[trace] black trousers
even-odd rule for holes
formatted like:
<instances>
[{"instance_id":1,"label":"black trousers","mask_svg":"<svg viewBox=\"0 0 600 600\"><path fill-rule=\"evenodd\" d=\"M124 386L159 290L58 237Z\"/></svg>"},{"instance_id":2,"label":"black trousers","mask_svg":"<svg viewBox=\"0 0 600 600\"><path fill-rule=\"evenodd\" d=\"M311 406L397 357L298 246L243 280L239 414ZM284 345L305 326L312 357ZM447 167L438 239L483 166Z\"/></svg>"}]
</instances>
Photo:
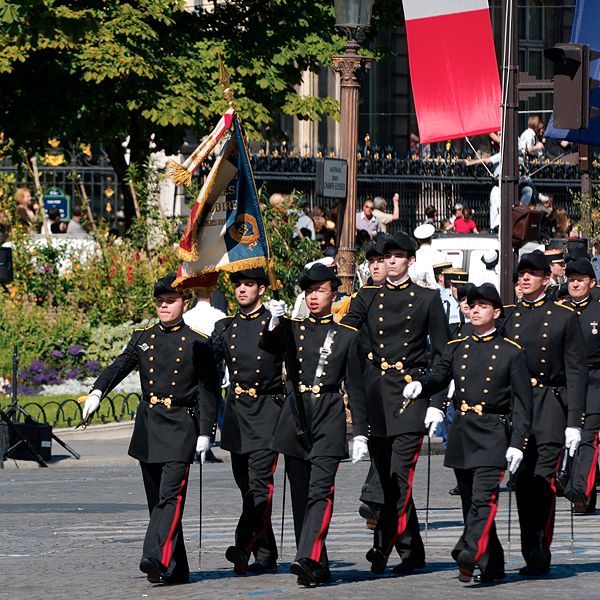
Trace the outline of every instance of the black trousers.
<instances>
[{"instance_id":1,"label":"black trousers","mask_svg":"<svg viewBox=\"0 0 600 600\"><path fill-rule=\"evenodd\" d=\"M483 573L496 573L504 570L504 553L496 532L495 521L500 484L504 474L504 469L497 467L478 467L471 469L454 469L457 480L461 498L464 522L464 530L451 555L456 559L461 550L466 550L471 554Z\"/></svg>"},{"instance_id":2,"label":"black trousers","mask_svg":"<svg viewBox=\"0 0 600 600\"><path fill-rule=\"evenodd\" d=\"M424 435L417 433L408 433L389 438L371 437L369 444L369 450L380 478L384 496L384 504L374 534L374 547L389 555L395 546L402 560L424 561L425 556L424 547L420 533L418 519L412 497L412 488L415 469Z\"/></svg>"},{"instance_id":3,"label":"black trousers","mask_svg":"<svg viewBox=\"0 0 600 600\"><path fill-rule=\"evenodd\" d=\"M334 498L334 483L340 459L336 457L323 457L319 456L306 460L286 455L285 459L290 487L297 550L296 559L308 558L321 563L324 568L328 568L328 559L325 545L325 541L332 515Z\"/></svg>"},{"instance_id":4,"label":"black trousers","mask_svg":"<svg viewBox=\"0 0 600 600\"><path fill-rule=\"evenodd\" d=\"M599 448L598 447L598 431L600 427L600 414L590 414L586 418L582 432L581 443L578 448L577 452L572 463L570 480L567 484L565 490L565 496L572 501L587 502L595 493L596 473L598 465Z\"/></svg>"},{"instance_id":5,"label":"black trousers","mask_svg":"<svg viewBox=\"0 0 600 600\"><path fill-rule=\"evenodd\" d=\"M361 491L360 501L367 504L382 506L384 503L384 497L380 479L374 461L372 460L366 479Z\"/></svg>"},{"instance_id":6,"label":"black trousers","mask_svg":"<svg viewBox=\"0 0 600 600\"><path fill-rule=\"evenodd\" d=\"M554 526L556 501L555 477L560 464L562 452L562 445L554 443L544 444L538 444L535 438L531 436L516 478L515 494L517 503L521 534L521 550L526 563L531 552L539 549L545 556L549 567L551 560L551 554L550 547L552 542Z\"/></svg>"},{"instance_id":7,"label":"black trousers","mask_svg":"<svg viewBox=\"0 0 600 600\"><path fill-rule=\"evenodd\" d=\"M143 546L143 556L159 562L168 576L183 577L189 575L189 569L182 530L182 520L186 495L190 465L183 462L151 463L140 462L150 516L150 520L146 533Z\"/></svg>"},{"instance_id":8,"label":"black trousers","mask_svg":"<svg viewBox=\"0 0 600 600\"><path fill-rule=\"evenodd\" d=\"M277 465L278 453L267 449L258 449L245 454L231 453L232 469L235 481L241 493L243 502L241 515L239 519L235 534L235 546L248 555L254 554L255 558L267 562L275 562L278 557L276 542L271 523L272 504L274 488L274 473Z\"/></svg>"}]
</instances>

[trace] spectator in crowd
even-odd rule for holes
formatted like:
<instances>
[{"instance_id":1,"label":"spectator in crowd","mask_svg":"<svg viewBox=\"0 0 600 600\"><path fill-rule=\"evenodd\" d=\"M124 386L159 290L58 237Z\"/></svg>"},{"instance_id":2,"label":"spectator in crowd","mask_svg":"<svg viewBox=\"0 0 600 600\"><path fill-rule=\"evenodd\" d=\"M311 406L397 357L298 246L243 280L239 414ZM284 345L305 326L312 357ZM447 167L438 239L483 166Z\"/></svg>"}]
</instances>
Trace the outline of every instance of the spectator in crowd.
<instances>
[{"instance_id":1,"label":"spectator in crowd","mask_svg":"<svg viewBox=\"0 0 600 600\"><path fill-rule=\"evenodd\" d=\"M315 239L316 235L313 221L310 215L310 204L307 198L301 198L298 204L300 208L300 211L289 211L296 213L298 216L295 227L296 231L296 237L310 237L310 239Z\"/></svg>"},{"instance_id":2,"label":"spectator in crowd","mask_svg":"<svg viewBox=\"0 0 600 600\"><path fill-rule=\"evenodd\" d=\"M80 206L75 206L73 209L72 217L67 226L66 232L70 234L85 234L86 231L81 223L82 217L82 212Z\"/></svg>"},{"instance_id":3,"label":"spectator in crowd","mask_svg":"<svg viewBox=\"0 0 600 600\"><path fill-rule=\"evenodd\" d=\"M315 229L316 239L319 243L323 251L330 246L335 246L336 240L335 223L327 218L325 211L321 207L315 206L312 212L312 216Z\"/></svg>"},{"instance_id":4,"label":"spectator in crowd","mask_svg":"<svg viewBox=\"0 0 600 600\"><path fill-rule=\"evenodd\" d=\"M17 220L20 225L26 228L29 228L36 222L38 213L38 204L33 204L31 192L28 188L18 188L15 193L15 200L17 204Z\"/></svg>"},{"instance_id":5,"label":"spectator in crowd","mask_svg":"<svg viewBox=\"0 0 600 600\"><path fill-rule=\"evenodd\" d=\"M550 159L556 159L562 156L568 152L572 144L571 142L564 140L559 140L551 138L544 137L542 140L546 157Z\"/></svg>"},{"instance_id":6,"label":"spectator in crowd","mask_svg":"<svg viewBox=\"0 0 600 600\"><path fill-rule=\"evenodd\" d=\"M472 211L469 207L463 208L463 216L456 219L454 223L454 228L456 232L461 233L470 233L479 234L476 224L472 217Z\"/></svg>"},{"instance_id":7,"label":"spectator in crowd","mask_svg":"<svg viewBox=\"0 0 600 600\"><path fill-rule=\"evenodd\" d=\"M455 203L453 207L453 213L451 217L449 218L449 222L453 225L457 218L463 217L463 205L460 203Z\"/></svg>"},{"instance_id":8,"label":"spectator in crowd","mask_svg":"<svg viewBox=\"0 0 600 600\"><path fill-rule=\"evenodd\" d=\"M375 205L372 199L367 198L363 205L363 210L356 214L356 227L357 231L363 230L368 232L370 238L375 238L382 230L380 222L374 214Z\"/></svg>"},{"instance_id":9,"label":"spectator in crowd","mask_svg":"<svg viewBox=\"0 0 600 600\"><path fill-rule=\"evenodd\" d=\"M454 230L454 227L450 219L443 219L440 225L440 229L442 233L446 233L450 232Z\"/></svg>"},{"instance_id":10,"label":"spectator in crowd","mask_svg":"<svg viewBox=\"0 0 600 600\"><path fill-rule=\"evenodd\" d=\"M543 135L545 130L545 126L538 116L530 116L528 120L528 125L526 130L522 132L518 139L518 146L519 152L523 155L527 154L535 158L541 159L544 155L544 150Z\"/></svg>"},{"instance_id":11,"label":"spectator in crowd","mask_svg":"<svg viewBox=\"0 0 600 600\"><path fill-rule=\"evenodd\" d=\"M415 261L408 268L408 274L411 280L423 287L427 287L433 289L437 289L436 280L434 274L433 265L441 263L445 261L445 255L432 247L432 239L435 232L435 227L430 223L426 223L415 228L413 234L419 245L419 249L415 252Z\"/></svg>"},{"instance_id":12,"label":"spectator in crowd","mask_svg":"<svg viewBox=\"0 0 600 600\"><path fill-rule=\"evenodd\" d=\"M436 223L437 211L434 205L430 205L425 208L425 214L426 218L423 224L430 224L437 228Z\"/></svg>"},{"instance_id":13,"label":"spectator in crowd","mask_svg":"<svg viewBox=\"0 0 600 600\"><path fill-rule=\"evenodd\" d=\"M384 197L378 196L373 201L375 207L373 211L374 216L376 216L381 226L381 231L387 234L387 226L393 222L399 220L399 194L395 193L392 199L393 205L393 213L386 213L387 203Z\"/></svg>"},{"instance_id":14,"label":"spectator in crowd","mask_svg":"<svg viewBox=\"0 0 600 600\"><path fill-rule=\"evenodd\" d=\"M565 208L559 208L555 210L554 216L555 222L555 227L554 236L558 238L565 238L569 237L572 226L571 221Z\"/></svg>"},{"instance_id":15,"label":"spectator in crowd","mask_svg":"<svg viewBox=\"0 0 600 600\"><path fill-rule=\"evenodd\" d=\"M62 234L66 232L66 224L61 221L60 210L55 205L48 210L48 218L50 225L50 230L52 234Z\"/></svg>"}]
</instances>

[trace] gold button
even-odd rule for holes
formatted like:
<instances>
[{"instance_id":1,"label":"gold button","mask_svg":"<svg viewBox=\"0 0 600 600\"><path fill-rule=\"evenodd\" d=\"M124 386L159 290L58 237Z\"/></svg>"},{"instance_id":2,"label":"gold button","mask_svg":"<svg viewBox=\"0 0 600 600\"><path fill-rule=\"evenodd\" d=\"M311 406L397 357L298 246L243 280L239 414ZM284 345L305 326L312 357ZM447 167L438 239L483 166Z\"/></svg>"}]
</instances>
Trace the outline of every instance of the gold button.
<instances>
[{"instance_id":1,"label":"gold button","mask_svg":"<svg viewBox=\"0 0 600 600\"><path fill-rule=\"evenodd\" d=\"M488 394L488 389L483 389L483 393L486 394Z\"/></svg>"},{"instance_id":2,"label":"gold button","mask_svg":"<svg viewBox=\"0 0 600 600\"><path fill-rule=\"evenodd\" d=\"M300 330L304 331L306 328L304 325L300 325Z\"/></svg>"},{"instance_id":3,"label":"gold button","mask_svg":"<svg viewBox=\"0 0 600 600\"><path fill-rule=\"evenodd\" d=\"M465 359L468 358L468 354L463 354L463 358Z\"/></svg>"},{"instance_id":4,"label":"gold button","mask_svg":"<svg viewBox=\"0 0 600 600\"><path fill-rule=\"evenodd\" d=\"M152 362L154 359L154 357L150 356L149 358L149 362L150 360Z\"/></svg>"},{"instance_id":5,"label":"gold button","mask_svg":"<svg viewBox=\"0 0 600 600\"><path fill-rule=\"evenodd\" d=\"M463 381L467 378L464 376L460 376L460 380Z\"/></svg>"},{"instance_id":6,"label":"gold button","mask_svg":"<svg viewBox=\"0 0 600 600\"><path fill-rule=\"evenodd\" d=\"M491 379L490 377L486 377L485 379L488 383L489 381L490 383Z\"/></svg>"},{"instance_id":7,"label":"gold button","mask_svg":"<svg viewBox=\"0 0 600 600\"><path fill-rule=\"evenodd\" d=\"M494 349L497 350L499 349L499 345L494 345Z\"/></svg>"},{"instance_id":8,"label":"gold button","mask_svg":"<svg viewBox=\"0 0 600 600\"><path fill-rule=\"evenodd\" d=\"M496 355L492 355L491 358L493 360L495 360L497 358Z\"/></svg>"},{"instance_id":9,"label":"gold button","mask_svg":"<svg viewBox=\"0 0 600 600\"><path fill-rule=\"evenodd\" d=\"M465 344L465 348L467 349L470 348L470 344Z\"/></svg>"},{"instance_id":10,"label":"gold button","mask_svg":"<svg viewBox=\"0 0 600 600\"><path fill-rule=\"evenodd\" d=\"M298 358L299 363L300 362L303 362L303 358Z\"/></svg>"},{"instance_id":11,"label":"gold button","mask_svg":"<svg viewBox=\"0 0 600 600\"><path fill-rule=\"evenodd\" d=\"M183 349L184 348L180 347L179 346L178 351L182 352L180 351L183 351Z\"/></svg>"},{"instance_id":12,"label":"gold button","mask_svg":"<svg viewBox=\"0 0 600 600\"><path fill-rule=\"evenodd\" d=\"M466 365L461 365L460 368L461 370L465 370L466 369Z\"/></svg>"},{"instance_id":13,"label":"gold button","mask_svg":"<svg viewBox=\"0 0 600 600\"><path fill-rule=\"evenodd\" d=\"M256 373L259 374L260 373L260 369L256 369Z\"/></svg>"},{"instance_id":14,"label":"gold button","mask_svg":"<svg viewBox=\"0 0 600 600\"><path fill-rule=\"evenodd\" d=\"M265 319L264 321L263 319L261 322L262 325L265 325L266 323Z\"/></svg>"},{"instance_id":15,"label":"gold button","mask_svg":"<svg viewBox=\"0 0 600 600\"><path fill-rule=\"evenodd\" d=\"M325 376L326 374L327 373L323 371L321 376Z\"/></svg>"},{"instance_id":16,"label":"gold button","mask_svg":"<svg viewBox=\"0 0 600 600\"><path fill-rule=\"evenodd\" d=\"M186 339L185 335L184 337L183 335L181 338L182 341L185 341Z\"/></svg>"},{"instance_id":17,"label":"gold button","mask_svg":"<svg viewBox=\"0 0 600 600\"><path fill-rule=\"evenodd\" d=\"M152 350L156 347L154 345L150 345L150 349Z\"/></svg>"},{"instance_id":18,"label":"gold button","mask_svg":"<svg viewBox=\"0 0 600 600\"><path fill-rule=\"evenodd\" d=\"M541 371L539 374L540 377L543 377L544 375L543 371L542 373Z\"/></svg>"},{"instance_id":19,"label":"gold button","mask_svg":"<svg viewBox=\"0 0 600 600\"><path fill-rule=\"evenodd\" d=\"M547 338L548 336L549 335L545 333L543 334L542 335L543 338Z\"/></svg>"},{"instance_id":20,"label":"gold button","mask_svg":"<svg viewBox=\"0 0 600 600\"><path fill-rule=\"evenodd\" d=\"M383 298L384 297L384 293L382 292L380 292L379 296Z\"/></svg>"},{"instance_id":21,"label":"gold button","mask_svg":"<svg viewBox=\"0 0 600 600\"><path fill-rule=\"evenodd\" d=\"M412 290L409 294L410 296L414 296L415 294Z\"/></svg>"},{"instance_id":22,"label":"gold button","mask_svg":"<svg viewBox=\"0 0 600 600\"><path fill-rule=\"evenodd\" d=\"M410 330L408 329L406 329L405 328L404 333L409 334L410 332Z\"/></svg>"},{"instance_id":23,"label":"gold button","mask_svg":"<svg viewBox=\"0 0 600 600\"><path fill-rule=\"evenodd\" d=\"M261 360L262 358L259 354L256 358L257 360Z\"/></svg>"},{"instance_id":24,"label":"gold button","mask_svg":"<svg viewBox=\"0 0 600 600\"><path fill-rule=\"evenodd\" d=\"M329 364L327 359L326 361L325 359L324 363L325 365Z\"/></svg>"},{"instance_id":25,"label":"gold button","mask_svg":"<svg viewBox=\"0 0 600 600\"><path fill-rule=\"evenodd\" d=\"M300 335L299 338L300 340L304 340L304 335Z\"/></svg>"},{"instance_id":26,"label":"gold button","mask_svg":"<svg viewBox=\"0 0 600 600\"><path fill-rule=\"evenodd\" d=\"M517 317L521 316L521 313L520 312L516 312L515 315Z\"/></svg>"},{"instance_id":27,"label":"gold button","mask_svg":"<svg viewBox=\"0 0 600 600\"><path fill-rule=\"evenodd\" d=\"M383 309L384 307L384 305L383 304L379 304L378 307L379 309Z\"/></svg>"},{"instance_id":28,"label":"gold button","mask_svg":"<svg viewBox=\"0 0 600 600\"><path fill-rule=\"evenodd\" d=\"M540 350L542 351L546 351L547 350L546 347L541 347Z\"/></svg>"},{"instance_id":29,"label":"gold button","mask_svg":"<svg viewBox=\"0 0 600 600\"><path fill-rule=\"evenodd\" d=\"M383 330L379 330L379 332L378 332L380 336L384 335L384 331Z\"/></svg>"},{"instance_id":30,"label":"gold button","mask_svg":"<svg viewBox=\"0 0 600 600\"><path fill-rule=\"evenodd\" d=\"M544 327L548 327L549 325L549 323L545 322L543 323Z\"/></svg>"},{"instance_id":31,"label":"gold button","mask_svg":"<svg viewBox=\"0 0 600 600\"><path fill-rule=\"evenodd\" d=\"M413 306L412 302L411 304L410 302L408 305L408 308L412 308Z\"/></svg>"},{"instance_id":32,"label":"gold button","mask_svg":"<svg viewBox=\"0 0 600 600\"><path fill-rule=\"evenodd\" d=\"M236 357L232 357L232 362L236 362L237 361Z\"/></svg>"},{"instance_id":33,"label":"gold button","mask_svg":"<svg viewBox=\"0 0 600 600\"><path fill-rule=\"evenodd\" d=\"M176 358L176 362L178 363L182 361L181 360L180 358Z\"/></svg>"},{"instance_id":34,"label":"gold button","mask_svg":"<svg viewBox=\"0 0 600 600\"><path fill-rule=\"evenodd\" d=\"M233 338L234 338L238 335L234 333L230 336Z\"/></svg>"},{"instance_id":35,"label":"gold button","mask_svg":"<svg viewBox=\"0 0 600 600\"><path fill-rule=\"evenodd\" d=\"M520 327L520 323L515 323L515 328L519 328Z\"/></svg>"},{"instance_id":36,"label":"gold button","mask_svg":"<svg viewBox=\"0 0 600 600\"><path fill-rule=\"evenodd\" d=\"M234 373L232 374L237 375L238 373L238 371L236 370L232 372Z\"/></svg>"},{"instance_id":37,"label":"gold button","mask_svg":"<svg viewBox=\"0 0 600 600\"><path fill-rule=\"evenodd\" d=\"M153 380L149 380L149 385L153 385L154 383L154 381Z\"/></svg>"},{"instance_id":38,"label":"gold button","mask_svg":"<svg viewBox=\"0 0 600 600\"><path fill-rule=\"evenodd\" d=\"M411 320L412 317L409 315L407 317L406 315L406 320Z\"/></svg>"},{"instance_id":39,"label":"gold button","mask_svg":"<svg viewBox=\"0 0 600 600\"><path fill-rule=\"evenodd\" d=\"M549 309L546 314L549 315L553 314L552 313L551 309L550 311Z\"/></svg>"},{"instance_id":40,"label":"gold button","mask_svg":"<svg viewBox=\"0 0 600 600\"><path fill-rule=\"evenodd\" d=\"M153 373L154 371L153 367L152 369L151 367L149 370L150 373Z\"/></svg>"},{"instance_id":41,"label":"gold button","mask_svg":"<svg viewBox=\"0 0 600 600\"><path fill-rule=\"evenodd\" d=\"M235 345L230 345L230 349L235 349Z\"/></svg>"},{"instance_id":42,"label":"gold button","mask_svg":"<svg viewBox=\"0 0 600 600\"><path fill-rule=\"evenodd\" d=\"M150 336L152 340L153 339L156 337L155 334L153 334Z\"/></svg>"},{"instance_id":43,"label":"gold button","mask_svg":"<svg viewBox=\"0 0 600 600\"><path fill-rule=\"evenodd\" d=\"M237 323L233 323L233 327L237 327L239 325Z\"/></svg>"},{"instance_id":44,"label":"gold button","mask_svg":"<svg viewBox=\"0 0 600 600\"><path fill-rule=\"evenodd\" d=\"M173 374L174 372L174 374L178 374L178 370L174 370Z\"/></svg>"},{"instance_id":45,"label":"gold button","mask_svg":"<svg viewBox=\"0 0 600 600\"><path fill-rule=\"evenodd\" d=\"M298 351L303 351L303 347L301 345L299 348L298 346Z\"/></svg>"},{"instance_id":46,"label":"gold button","mask_svg":"<svg viewBox=\"0 0 600 600\"><path fill-rule=\"evenodd\" d=\"M382 350L385 346L384 344L380 344L379 346Z\"/></svg>"},{"instance_id":47,"label":"gold button","mask_svg":"<svg viewBox=\"0 0 600 600\"><path fill-rule=\"evenodd\" d=\"M460 388L460 392L463 393L465 392L465 388Z\"/></svg>"},{"instance_id":48,"label":"gold button","mask_svg":"<svg viewBox=\"0 0 600 600\"><path fill-rule=\"evenodd\" d=\"M514 336L515 340L518 340L520 338L520 334L519 336L518 334Z\"/></svg>"},{"instance_id":49,"label":"gold button","mask_svg":"<svg viewBox=\"0 0 600 600\"><path fill-rule=\"evenodd\" d=\"M488 366L488 370L491 371L495 370L494 369L494 367L492 366Z\"/></svg>"},{"instance_id":50,"label":"gold button","mask_svg":"<svg viewBox=\"0 0 600 600\"><path fill-rule=\"evenodd\" d=\"M383 322L384 318L383 317L379 317L378 320L379 322Z\"/></svg>"},{"instance_id":51,"label":"gold button","mask_svg":"<svg viewBox=\"0 0 600 600\"><path fill-rule=\"evenodd\" d=\"M541 362L542 363L546 363L546 360L545 359L541 359L540 363Z\"/></svg>"},{"instance_id":52,"label":"gold button","mask_svg":"<svg viewBox=\"0 0 600 600\"><path fill-rule=\"evenodd\" d=\"M171 384L172 386L176 386L176 382L173 381Z\"/></svg>"}]
</instances>

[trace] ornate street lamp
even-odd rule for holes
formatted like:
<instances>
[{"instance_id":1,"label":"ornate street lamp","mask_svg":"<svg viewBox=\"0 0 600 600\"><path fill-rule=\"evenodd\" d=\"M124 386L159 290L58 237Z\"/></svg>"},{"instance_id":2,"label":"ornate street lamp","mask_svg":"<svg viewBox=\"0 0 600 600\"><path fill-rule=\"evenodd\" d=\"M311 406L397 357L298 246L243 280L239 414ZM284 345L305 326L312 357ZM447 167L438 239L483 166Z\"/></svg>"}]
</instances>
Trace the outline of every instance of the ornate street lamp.
<instances>
[{"instance_id":1,"label":"ornate street lamp","mask_svg":"<svg viewBox=\"0 0 600 600\"><path fill-rule=\"evenodd\" d=\"M373 0L335 0L336 29L347 36L347 41L344 55L332 57L332 69L340 74L341 81L340 104L340 158L345 159L348 165L347 197L337 257L338 273L342 281L342 290L351 294L355 267L355 248L357 179L358 111L360 83L358 76L370 68L371 59L357 54L360 45L357 39L358 35L367 31L370 26Z\"/></svg>"}]
</instances>

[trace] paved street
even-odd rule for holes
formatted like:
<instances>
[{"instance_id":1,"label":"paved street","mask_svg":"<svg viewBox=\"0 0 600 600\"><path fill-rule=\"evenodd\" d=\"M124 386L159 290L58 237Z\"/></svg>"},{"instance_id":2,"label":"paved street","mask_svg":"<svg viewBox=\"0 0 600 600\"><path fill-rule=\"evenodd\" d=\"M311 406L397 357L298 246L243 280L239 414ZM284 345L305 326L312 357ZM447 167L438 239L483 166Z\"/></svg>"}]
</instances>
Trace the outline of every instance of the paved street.
<instances>
[{"instance_id":1,"label":"paved street","mask_svg":"<svg viewBox=\"0 0 600 600\"><path fill-rule=\"evenodd\" d=\"M570 543L570 523L567 501L560 499L554 548L554 566L550 578L539 581L525 581L515 573L523 565L518 549L518 528L513 497L512 541L507 579L493 588L459 584L449 552L461 529L460 501L446 493L453 483L451 472L441 466L442 456L433 456L430 522L427 542L428 568L422 573L401 579L390 575L378 579L371 575L364 556L372 538L357 513L359 490L368 468L367 461L355 466L347 462L341 465L337 479L334 515L328 540L334 583L312 590L299 588L287 570L294 553L289 496L282 562L279 574L235 578L224 557L225 548L232 543L235 520L241 503L227 463L204 466L204 507L202 569L197 569L198 523L198 465L194 466L184 521L187 548L194 571L191 585L170 588L150 585L137 569L147 518L139 467L126 461L112 466L82 465L68 458L47 469L0 470L0 505L2 540L0 559L3 587L0 597L24 599L184 598L205 599L267 597L355 598L465 598L498 598L510 594L511 598L583 598L596 596L600 566L600 516L575 517L575 546ZM426 457L421 458L415 481L415 497L422 523L425 512ZM497 522L508 558L508 492L503 492ZM276 475L274 519L277 539L280 532L282 463ZM114 448L116 441L95 442L85 446L100 452L102 444Z\"/></svg>"}]
</instances>

